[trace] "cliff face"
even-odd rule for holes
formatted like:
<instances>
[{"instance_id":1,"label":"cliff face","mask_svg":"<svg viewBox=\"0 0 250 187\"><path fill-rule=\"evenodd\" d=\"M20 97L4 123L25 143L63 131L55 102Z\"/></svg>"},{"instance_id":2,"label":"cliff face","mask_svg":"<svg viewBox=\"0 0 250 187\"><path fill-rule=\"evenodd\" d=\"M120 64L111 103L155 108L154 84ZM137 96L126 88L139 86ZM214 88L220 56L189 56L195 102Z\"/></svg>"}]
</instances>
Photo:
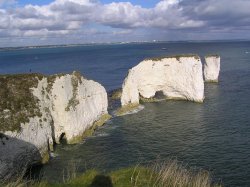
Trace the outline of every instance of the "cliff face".
<instances>
[{"instance_id":1,"label":"cliff face","mask_svg":"<svg viewBox=\"0 0 250 187\"><path fill-rule=\"evenodd\" d=\"M72 75L67 75L43 79L38 83L38 87L34 90L34 94L40 101L40 105L43 111L48 110L53 120L53 129L56 143L59 143L61 137L62 138L66 139L68 143L74 143L77 141L77 137L81 137L85 130L89 128L93 123L99 120L102 116L107 114L108 101L107 100L107 94L105 88L98 83L91 80L87 80L82 77L78 74L74 74Z\"/></svg>"},{"instance_id":2,"label":"cliff face","mask_svg":"<svg viewBox=\"0 0 250 187\"><path fill-rule=\"evenodd\" d=\"M154 97L157 91L162 91L166 98L173 99L183 99L198 102L203 102L204 96L204 84L202 72L202 66L201 61L199 57L195 55L191 55L185 56L184 54L183 56L179 56L151 59L145 60L140 63L129 71L128 75L124 81L123 85L123 89L121 99L122 106L134 104L139 104L140 97L148 99Z\"/></svg>"},{"instance_id":3,"label":"cliff face","mask_svg":"<svg viewBox=\"0 0 250 187\"><path fill-rule=\"evenodd\" d=\"M205 57L204 74L205 82L218 82L219 75L220 69L220 56L216 55L210 55Z\"/></svg>"},{"instance_id":4,"label":"cliff face","mask_svg":"<svg viewBox=\"0 0 250 187\"><path fill-rule=\"evenodd\" d=\"M86 130L92 127L94 123L99 121L104 122L108 117L107 109L108 105L106 89L98 83L91 80L84 79L79 73L74 72L73 74L46 76L36 74L20 75L14 75L0 76L0 97L1 95L0 111L0 178L13 175L24 163L28 166L35 163L42 163L48 161L49 157L49 151L53 150L53 142L59 143L62 137L69 143L74 143L82 139L82 136Z\"/></svg>"}]
</instances>

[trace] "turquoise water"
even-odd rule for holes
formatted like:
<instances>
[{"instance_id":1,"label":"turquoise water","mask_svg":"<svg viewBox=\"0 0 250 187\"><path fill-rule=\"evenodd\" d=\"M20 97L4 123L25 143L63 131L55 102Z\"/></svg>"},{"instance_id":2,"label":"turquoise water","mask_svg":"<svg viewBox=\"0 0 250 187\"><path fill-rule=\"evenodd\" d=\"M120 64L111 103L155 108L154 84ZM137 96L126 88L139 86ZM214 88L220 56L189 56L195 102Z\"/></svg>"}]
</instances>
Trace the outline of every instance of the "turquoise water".
<instances>
[{"instance_id":1,"label":"turquoise water","mask_svg":"<svg viewBox=\"0 0 250 187\"><path fill-rule=\"evenodd\" d=\"M30 49L15 51L0 51L0 73L22 73L31 71L47 74L77 70L81 71L84 75L101 83L109 90L119 88L128 70L144 58L169 54L188 53L197 53L202 56L208 53L219 53L222 58L222 67L219 84L205 84L205 91L206 100L203 104L181 101L172 101L144 104L145 108L138 113L114 118L105 125L97 130L93 136L76 145L60 145L56 147L55 155L50 162L41 169L44 178L51 180L60 180L64 170L73 162L77 163L78 173L93 167L105 171L133 165L140 163L145 164L155 160L165 160L169 158L176 158L180 161L192 167L202 168L211 171L215 180L220 181L226 186L250 186L250 117L249 113L250 105L250 42L211 42L209 43L174 43L111 45L87 46L67 48L39 49Z\"/></svg>"}]
</instances>

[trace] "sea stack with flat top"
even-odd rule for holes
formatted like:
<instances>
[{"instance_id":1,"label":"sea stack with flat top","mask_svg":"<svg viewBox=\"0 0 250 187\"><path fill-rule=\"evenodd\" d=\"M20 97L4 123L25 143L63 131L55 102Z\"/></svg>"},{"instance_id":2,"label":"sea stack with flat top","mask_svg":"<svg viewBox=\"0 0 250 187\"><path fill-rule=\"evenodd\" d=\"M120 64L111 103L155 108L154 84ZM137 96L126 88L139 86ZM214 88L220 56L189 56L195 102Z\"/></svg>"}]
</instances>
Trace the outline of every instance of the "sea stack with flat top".
<instances>
[{"instance_id":1,"label":"sea stack with flat top","mask_svg":"<svg viewBox=\"0 0 250 187\"><path fill-rule=\"evenodd\" d=\"M219 80L220 64L220 56L218 55L209 55L205 56L204 75L205 81L206 82L212 82L217 83Z\"/></svg>"},{"instance_id":2,"label":"sea stack with flat top","mask_svg":"<svg viewBox=\"0 0 250 187\"><path fill-rule=\"evenodd\" d=\"M141 62L136 66L129 70L128 76L126 78L123 83L121 101L122 107L138 105L140 98L148 99L153 98L158 91L162 92L166 99L174 99L187 100L197 102L203 102L204 98L204 83L202 71L202 65L200 57L197 55L180 55L157 58L146 59Z\"/></svg>"}]
</instances>

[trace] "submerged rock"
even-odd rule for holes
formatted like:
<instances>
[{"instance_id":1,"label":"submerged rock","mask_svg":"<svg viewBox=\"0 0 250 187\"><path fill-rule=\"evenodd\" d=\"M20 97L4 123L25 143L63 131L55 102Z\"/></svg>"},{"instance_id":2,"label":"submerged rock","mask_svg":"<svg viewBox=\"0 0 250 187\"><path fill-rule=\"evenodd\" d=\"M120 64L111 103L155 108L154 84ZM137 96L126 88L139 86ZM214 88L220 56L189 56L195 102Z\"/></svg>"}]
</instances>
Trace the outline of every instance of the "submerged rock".
<instances>
[{"instance_id":1,"label":"submerged rock","mask_svg":"<svg viewBox=\"0 0 250 187\"><path fill-rule=\"evenodd\" d=\"M97 126L103 124L109 117L107 110L108 106L107 94L105 88L98 83L84 78L79 73L75 72L72 74L64 74L49 76L44 76L39 74L5 75L0 76L0 97L1 95L0 105L0 178L14 175L20 166L23 170L30 165L47 162L49 158L49 153L53 148L53 142L60 143L61 138L65 140L69 143L75 143L80 141L84 135L86 135Z\"/></svg>"},{"instance_id":2,"label":"submerged rock","mask_svg":"<svg viewBox=\"0 0 250 187\"><path fill-rule=\"evenodd\" d=\"M218 55L208 55L205 57L204 74L205 82L218 82L219 75L220 69L220 56Z\"/></svg>"},{"instance_id":3,"label":"submerged rock","mask_svg":"<svg viewBox=\"0 0 250 187\"><path fill-rule=\"evenodd\" d=\"M140 98L145 99L149 99L154 97L156 93L161 91L167 99L182 99L197 102L203 102L204 96L204 82L202 72L202 64L199 56L195 55L181 55L179 56L172 56L160 58L147 59L143 61L136 66L129 70L128 76L126 78L123 83L121 101L122 106L139 104Z\"/></svg>"},{"instance_id":4,"label":"submerged rock","mask_svg":"<svg viewBox=\"0 0 250 187\"><path fill-rule=\"evenodd\" d=\"M122 90L123 89L119 88L114 90L113 90L109 93L109 97L113 100L119 100L121 98Z\"/></svg>"}]
</instances>

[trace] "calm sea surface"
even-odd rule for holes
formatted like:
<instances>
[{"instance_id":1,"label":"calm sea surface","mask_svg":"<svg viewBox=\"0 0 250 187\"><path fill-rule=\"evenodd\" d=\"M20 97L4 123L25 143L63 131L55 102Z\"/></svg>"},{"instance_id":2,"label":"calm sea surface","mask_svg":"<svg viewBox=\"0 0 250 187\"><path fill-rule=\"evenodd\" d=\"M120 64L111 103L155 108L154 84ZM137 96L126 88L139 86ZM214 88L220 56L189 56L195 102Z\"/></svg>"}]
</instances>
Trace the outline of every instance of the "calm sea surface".
<instances>
[{"instance_id":1,"label":"calm sea surface","mask_svg":"<svg viewBox=\"0 0 250 187\"><path fill-rule=\"evenodd\" d=\"M0 74L17 73L39 72L44 74L67 73L77 69L87 78L96 80L105 86L108 91L120 87L129 69L137 64L144 58L171 54L188 53L196 53L202 56L209 53L217 53L221 55L221 71L219 84L205 84L205 91L206 100L203 104L181 101L172 101L144 104L145 109L135 114L114 118L105 125L97 130L93 136L76 145L58 145L51 161L41 169L44 178L54 181L62 179L63 171L75 161L79 172L83 172L87 169L97 168L103 171L107 171L118 168L132 166L139 163L145 164L156 159L163 160L170 158L176 158L180 161L192 167L202 168L211 171L215 180L220 181L226 186L250 186L250 42L209 42L207 43L163 43L141 44L107 45L100 45L60 48L28 49L12 51L0 51Z\"/></svg>"}]
</instances>

